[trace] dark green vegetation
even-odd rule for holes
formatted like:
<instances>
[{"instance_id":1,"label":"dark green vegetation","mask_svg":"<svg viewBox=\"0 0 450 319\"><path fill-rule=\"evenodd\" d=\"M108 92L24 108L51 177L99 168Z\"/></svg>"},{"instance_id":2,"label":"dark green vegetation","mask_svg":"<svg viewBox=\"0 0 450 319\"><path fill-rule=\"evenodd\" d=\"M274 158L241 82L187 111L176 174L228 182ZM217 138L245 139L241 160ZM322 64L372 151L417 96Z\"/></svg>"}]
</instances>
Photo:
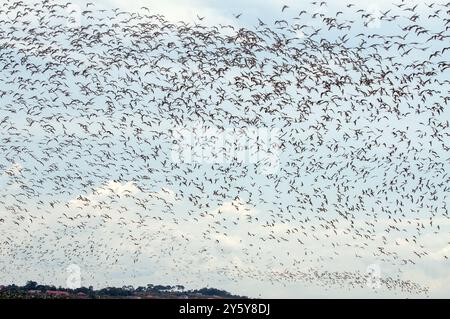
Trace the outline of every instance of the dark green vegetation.
<instances>
[{"instance_id":1,"label":"dark green vegetation","mask_svg":"<svg viewBox=\"0 0 450 319\"><path fill-rule=\"evenodd\" d=\"M91 286L89 288L83 287L76 289L63 288L50 285L41 285L33 281L29 281L23 286L12 285L4 286L0 286L0 299L94 299L107 299L116 298L139 299L150 299L154 298L167 299L196 299L215 298L219 299L228 298L247 298L241 296L233 295L226 291L213 288L204 288L196 290L185 290L185 287L181 285L169 286L171 285L156 285L148 284L146 287L142 286L136 288L132 286L114 287L109 287L96 290Z\"/></svg>"}]
</instances>

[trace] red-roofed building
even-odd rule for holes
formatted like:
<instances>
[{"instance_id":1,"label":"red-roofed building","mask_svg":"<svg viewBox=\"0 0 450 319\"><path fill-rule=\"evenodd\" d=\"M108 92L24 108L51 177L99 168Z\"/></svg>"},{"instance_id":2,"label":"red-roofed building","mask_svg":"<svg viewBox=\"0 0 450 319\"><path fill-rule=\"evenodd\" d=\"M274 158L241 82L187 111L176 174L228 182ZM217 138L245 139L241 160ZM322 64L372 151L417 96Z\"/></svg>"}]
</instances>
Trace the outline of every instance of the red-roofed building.
<instances>
[{"instance_id":1,"label":"red-roofed building","mask_svg":"<svg viewBox=\"0 0 450 319\"><path fill-rule=\"evenodd\" d=\"M46 292L48 295L57 296L69 296L71 295L67 292L63 291L48 291Z\"/></svg>"}]
</instances>

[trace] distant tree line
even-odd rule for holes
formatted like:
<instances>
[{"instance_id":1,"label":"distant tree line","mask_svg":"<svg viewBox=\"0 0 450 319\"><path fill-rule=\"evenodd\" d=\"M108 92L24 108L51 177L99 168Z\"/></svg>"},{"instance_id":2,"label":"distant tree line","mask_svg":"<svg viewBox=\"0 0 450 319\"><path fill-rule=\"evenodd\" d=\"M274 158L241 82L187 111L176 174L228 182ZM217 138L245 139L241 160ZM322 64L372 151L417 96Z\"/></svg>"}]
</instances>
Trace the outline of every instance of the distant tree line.
<instances>
[{"instance_id":1,"label":"distant tree line","mask_svg":"<svg viewBox=\"0 0 450 319\"><path fill-rule=\"evenodd\" d=\"M18 286L14 284L5 286L0 286L0 298L27 298L35 294L40 298L51 298L56 296L49 294L55 292L66 293L66 296L79 296L80 294L88 298L129 297L149 296L150 295L156 298L177 298L181 297L196 298L208 297L229 298L248 298L240 296L233 295L226 291L213 288L204 288L193 290L186 290L184 286L180 285L157 285L149 284L146 286L140 286L136 288L130 285L119 287L108 287L96 290L92 286L73 289L58 287L51 285L41 285L34 281L29 281L23 286Z\"/></svg>"}]
</instances>

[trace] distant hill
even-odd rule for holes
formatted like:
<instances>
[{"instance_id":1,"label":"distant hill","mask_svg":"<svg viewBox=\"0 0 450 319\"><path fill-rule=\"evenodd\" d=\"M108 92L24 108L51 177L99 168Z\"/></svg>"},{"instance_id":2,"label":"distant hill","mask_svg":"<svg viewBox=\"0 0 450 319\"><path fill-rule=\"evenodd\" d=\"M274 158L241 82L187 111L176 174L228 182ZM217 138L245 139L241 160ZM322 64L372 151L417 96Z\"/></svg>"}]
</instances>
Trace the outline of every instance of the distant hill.
<instances>
[{"instance_id":1,"label":"distant hill","mask_svg":"<svg viewBox=\"0 0 450 319\"><path fill-rule=\"evenodd\" d=\"M114 287L108 287L96 290L92 286L88 288L84 287L76 289L71 289L47 285L42 285L32 281L28 281L26 285L22 286L12 285L4 286L0 285L0 299L125 299L219 299L245 299L249 297L234 295L226 291L213 288L204 288L196 290L185 290L184 286L180 285L171 286L149 284L146 286L140 286L136 288L132 286Z\"/></svg>"}]
</instances>

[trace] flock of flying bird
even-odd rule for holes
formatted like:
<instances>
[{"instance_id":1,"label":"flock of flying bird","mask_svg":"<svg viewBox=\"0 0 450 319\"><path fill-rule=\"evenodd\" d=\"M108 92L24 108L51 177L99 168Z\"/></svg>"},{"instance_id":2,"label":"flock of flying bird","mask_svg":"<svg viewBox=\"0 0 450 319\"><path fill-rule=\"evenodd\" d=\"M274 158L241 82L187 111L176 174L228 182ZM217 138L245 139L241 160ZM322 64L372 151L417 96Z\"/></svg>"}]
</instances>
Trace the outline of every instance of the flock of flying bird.
<instances>
[{"instance_id":1,"label":"flock of flying bird","mask_svg":"<svg viewBox=\"0 0 450 319\"><path fill-rule=\"evenodd\" d=\"M101 266L106 280L119 270L142 278L149 267L162 278L208 282L209 276L239 282L248 278L276 283L295 282L322 287L363 288L378 280L377 288L412 294L429 293L429 286L407 275L430 264L449 267L450 117L449 104L450 3L393 4L391 9L367 11L349 3L334 11L326 2L314 2L300 13L285 5L279 12L284 18L272 22L257 18L255 27L240 27L241 12L231 17L235 23L206 26L201 16L191 23L183 21L172 23L145 6L138 12L96 9L91 3L78 13L68 3L46 0L30 6L23 1L3 3L0 11L0 279L4 281L22 280L23 273L49 281L68 264L79 264L85 276L97 280ZM172 151L183 142L176 130L191 130L201 137L188 150L194 153L217 144L215 139L200 132L212 127L217 131L262 129L279 132L275 143L245 143L239 138L228 140L212 156L214 160L174 160ZM277 156L277 165L266 171L260 169L268 164L263 157L250 163L232 151L238 149ZM365 269L374 264L381 270L379 279Z\"/></svg>"}]
</instances>

